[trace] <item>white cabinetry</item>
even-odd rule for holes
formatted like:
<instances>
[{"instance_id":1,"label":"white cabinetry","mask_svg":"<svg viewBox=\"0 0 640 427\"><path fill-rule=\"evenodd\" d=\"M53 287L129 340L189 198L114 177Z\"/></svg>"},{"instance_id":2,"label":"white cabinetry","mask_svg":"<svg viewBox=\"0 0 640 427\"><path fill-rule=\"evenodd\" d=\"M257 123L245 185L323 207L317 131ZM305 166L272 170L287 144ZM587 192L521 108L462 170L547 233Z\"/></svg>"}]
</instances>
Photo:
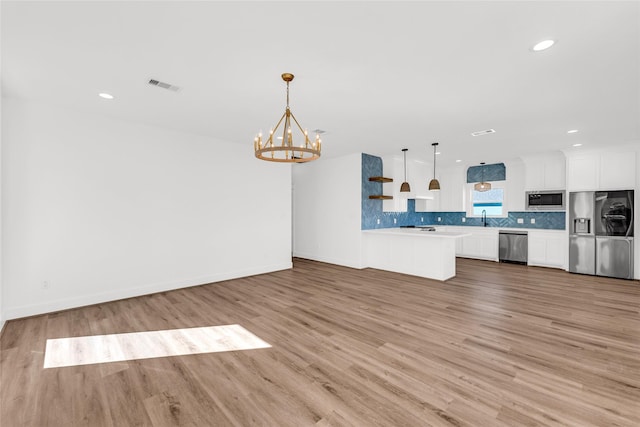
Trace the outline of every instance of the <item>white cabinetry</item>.
<instances>
[{"instance_id":1,"label":"white cabinetry","mask_svg":"<svg viewBox=\"0 0 640 427\"><path fill-rule=\"evenodd\" d=\"M526 178L527 164L521 159L511 159L504 162L506 169L506 180L503 184L506 190L505 205L507 211L520 212L525 210L525 193L524 191Z\"/></svg>"},{"instance_id":2,"label":"white cabinetry","mask_svg":"<svg viewBox=\"0 0 640 427\"><path fill-rule=\"evenodd\" d=\"M417 196L415 203L415 212L436 212L440 211L440 193L436 191L430 191L428 197L423 197Z\"/></svg>"},{"instance_id":3,"label":"white cabinetry","mask_svg":"<svg viewBox=\"0 0 640 427\"><path fill-rule=\"evenodd\" d=\"M528 232L528 265L567 269L568 239L566 230L550 230L518 229ZM456 241L456 256L461 257L497 261L499 256L499 229L468 226L448 226L437 228L441 231L469 234Z\"/></svg>"},{"instance_id":4,"label":"white cabinetry","mask_svg":"<svg viewBox=\"0 0 640 427\"><path fill-rule=\"evenodd\" d=\"M561 152L547 155L531 157L527 157L523 159L525 164L525 189L534 191L545 190L564 190L566 187L566 161L565 157Z\"/></svg>"},{"instance_id":5,"label":"white cabinetry","mask_svg":"<svg viewBox=\"0 0 640 427\"><path fill-rule=\"evenodd\" d=\"M416 191L415 212L436 212L441 211L440 207L441 191L432 191L428 190L429 184L433 177L433 163L428 163L420 162L419 170L421 171L419 179L420 181L421 191ZM441 189L443 187L442 178L439 174L435 176L439 181L441 185Z\"/></svg>"},{"instance_id":6,"label":"white cabinetry","mask_svg":"<svg viewBox=\"0 0 640 427\"><path fill-rule=\"evenodd\" d=\"M464 211L465 179L466 176L464 170L460 167L446 168L436 175L440 183L441 191L427 191L426 196L432 198L431 200L422 200L417 194L416 201L416 212L455 212ZM428 184L434 175L432 173L427 176L425 185L428 189Z\"/></svg>"},{"instance_id":7,"label":"white cabinetry","mask_svg":"<svg viewBox=\"0 0 640 427\"><path fill-rule=\"evenodd\" d=\"M599 169L600 162L599 155L595 154L583 155L569 158L567 164L568 168L567 173L568 186L571 191L593 190L599 188Z\"/></svg>"},{"instance_id":8,"label":"white cabinetry","mask_svg":"<svg viewBox=\"0 0 640 427\"><path fill-rule=\"evenodd\" d=\"M482 259L498 261L498 230L494 228L466 227L446 227L447 231L452 231L458 233L465 233L470 234L458 240L456 247L456 256L462 257Z\"/></svg>"},{"instance_id":9,"label":"white cabinetry","mask_svg":"<svg viewBox=\"0 0 640 427\"><path fill-rule=\"evenodd\" d=\"M530 230L528 233L528 265L550 267L566 269L567 265L568 242L567 233L563 230Z\"/></svg>"},{"instance_id":10,"label":"white cabinetry","mask_svg":"<svg viewBox=\"0 0 640 427\"><path fill-rule=\"evenodd\" d=\"M454 276L456 272L455 264L455 242L459 237L444 233L428 233L410 229L387 229L385 230L368 230L363 232L363 246L365 254L366 265L374 268L441 280L446 280Z\"/></svg>"},{"instance_id":11,"label":"white cabinetry","mask_svg":"<svg viewBox=\"0 0 640 427\"><path fill-rule=\"evenodd\" d=\"M464 200L465 192L466 172L460 167L454 167L443 170L443 183L441 183L441 193L440 210L444 212L457 212L464 211Z\"/></svg>"},{"instance_id":12,"label":"white cabinetry","mask_svg":"<svg viewBox=\"0 0 640 427\"><path fill-rule=\"evenodd\" d=\"M383 212L407 212L407 203L408 197L407 193L400 193L400 187L404 180L404 162L402 157L389 156L383 158L383 176L388 177L393 179L393 182L389 182L383 183L383 194L394 197L389 200L383 200Z\"/></svg>"},{"instance_id":13,"label":"white cabinetry","mask_svg":"<svg viewBox=\"0 0 640 427\"><path fill-rule=\"evenodd\" d=\"M636 152L623 150L611 150L604 152L593 152L571 155L567 161L567 181L569 191L618 190L635 189L636 183Z\"/></svg>"},{"instance_id":14,"label":"white cabinetry","mask_svg":"<svg viewBox=\"0 0 640 427\"><path fill-rule=\"evenodd\" d=\"M636 176L636 158L634 152L604 152L600 158L600 178L599 189L604 190L616 190L631 189L635 188Z\"/></svg>"},{"instance_id":15,"label":"white cabinetry","mask_svg":"<svg viewBox=\"0 0 640 427\"><path fill-rule=\"evenodd\" d=\"M562 158L550 160L544 164L544 189L549 190L557 190L559 189L564 190L566 187L566 160L563 155Z\"/></svg>"},{"instance_id":16,"label":"white cabinetry","mask_svg":"<svg viewBox=\"0 0 640 427\"><path fill-rule=\"evenodd\" d=\"M407 173L412 192L410 198L431 197L432 195L428 188L430 171L429 170L429 165L422 161L407 159Z\"/></svg>"}]
</instances>

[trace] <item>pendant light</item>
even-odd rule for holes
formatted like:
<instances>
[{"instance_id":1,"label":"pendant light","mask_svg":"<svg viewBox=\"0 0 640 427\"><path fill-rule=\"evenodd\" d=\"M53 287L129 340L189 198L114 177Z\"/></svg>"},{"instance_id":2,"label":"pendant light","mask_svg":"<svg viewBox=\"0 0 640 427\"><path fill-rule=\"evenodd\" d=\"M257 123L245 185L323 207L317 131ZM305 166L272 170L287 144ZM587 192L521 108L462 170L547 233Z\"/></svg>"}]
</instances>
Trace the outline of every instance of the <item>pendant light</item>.
<instances>
[{"instance_id":1,"label":"pendant light","mask_svg":"<svg viewBox=\"0 0 640 427\"><path fill-rule=\"evenodd\" d=\"M484 178L484 174L485 162L481 162L481 182L475 184L474 186L474 190L480 192L484 192L488 191L492 189L491 183L487 182L485 182Z\"/></svg>"},{"instance_id":2,"label":"pendant light","mask_svg":"<svg viewBox=\"0 0 640 427\"><path fill-rule=\"evenodd\" d=\"M410 192L410 185L407 181L406 166L406 152L409 150L403 147L402 152L403 150L404 160L404 181L401 185L400 190L400 192Z\"/></svg>"},{"instance_id":3,"label":"pendant light","mask_svg":"<svg viewBox=\"0 0 640 427\"><path fill-rule=\"evenodd\" d=\"M438 145L437 141L436 143L432 143L434 155L433 154L434 162L433 160L434 168L434 174L433 172L434 177L429 183L429 191L439 191L440 189L440 184L438 180L437 180L435 176L436 164L436 148Z\"/></svg>"}]
</instances>

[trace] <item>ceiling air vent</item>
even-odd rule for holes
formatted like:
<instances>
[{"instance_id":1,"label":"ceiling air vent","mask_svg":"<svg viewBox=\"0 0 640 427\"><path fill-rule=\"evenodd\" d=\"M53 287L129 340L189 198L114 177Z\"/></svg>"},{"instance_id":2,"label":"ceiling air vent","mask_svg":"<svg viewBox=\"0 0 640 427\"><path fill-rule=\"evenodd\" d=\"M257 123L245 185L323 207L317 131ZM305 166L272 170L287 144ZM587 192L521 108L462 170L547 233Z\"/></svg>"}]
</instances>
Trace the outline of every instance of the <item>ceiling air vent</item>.
<instances>
[{"instance_id":1,"label":"ceiling air vent","mask_svg":"<svg viewBox=\"0 0 640 427\"><path fill-rule=\"evenodd\" d=\"M478 136L493 133L495 133L495 130L493 129L489 129L480 131L472 132L471 135L473 136Z\"/></svg>"},{"instance_id":2,"label":"ceiling air vent","mask_svg":"<svg viewBox=\"0 0 640 427\"><path fill-rule=\"evenodd\" d=\"M172 91L177 92L182 89L181 88L177 86L173 85L153 79L148 80L148 84Z\"/></svg>"}]
</instances>

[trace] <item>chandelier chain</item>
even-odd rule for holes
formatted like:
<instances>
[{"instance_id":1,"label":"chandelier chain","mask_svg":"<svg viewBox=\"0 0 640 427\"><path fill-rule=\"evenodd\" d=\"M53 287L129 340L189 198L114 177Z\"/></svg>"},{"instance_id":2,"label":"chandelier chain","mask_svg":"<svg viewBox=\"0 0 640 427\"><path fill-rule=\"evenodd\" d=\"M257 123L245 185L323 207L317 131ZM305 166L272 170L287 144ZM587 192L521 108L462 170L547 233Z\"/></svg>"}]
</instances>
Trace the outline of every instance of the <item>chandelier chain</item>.
<instances>
[{"instance_id":1,"label":"chandelier chain","mask_svg":"<svg viewBox=\"0 0 640 427\"><path fill-rule=\"evenodd\" d=\"M286 84L287 85L286 92L286 108L289 109L289 81L287 81Z\"/></svg>"}]
</instances>

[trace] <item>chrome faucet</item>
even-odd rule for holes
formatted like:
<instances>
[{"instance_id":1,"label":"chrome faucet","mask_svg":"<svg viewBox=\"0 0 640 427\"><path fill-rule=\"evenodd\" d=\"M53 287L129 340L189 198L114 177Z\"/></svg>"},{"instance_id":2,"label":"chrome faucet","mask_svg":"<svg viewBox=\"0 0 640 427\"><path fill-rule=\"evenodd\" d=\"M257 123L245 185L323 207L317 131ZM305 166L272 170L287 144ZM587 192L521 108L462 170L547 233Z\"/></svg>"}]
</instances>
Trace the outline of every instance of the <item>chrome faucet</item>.
<instances>
[{"instance_id":1,"label":"chrome faucet","mask_svg":"<svg viewBox=\"0 0 640 427\"><path fill-rule=\"evenodd\" d=\"M486 211L487 210L482 210L482 219L483 227L485 227L487 226Z\"/></svg>"}]
</instances>

